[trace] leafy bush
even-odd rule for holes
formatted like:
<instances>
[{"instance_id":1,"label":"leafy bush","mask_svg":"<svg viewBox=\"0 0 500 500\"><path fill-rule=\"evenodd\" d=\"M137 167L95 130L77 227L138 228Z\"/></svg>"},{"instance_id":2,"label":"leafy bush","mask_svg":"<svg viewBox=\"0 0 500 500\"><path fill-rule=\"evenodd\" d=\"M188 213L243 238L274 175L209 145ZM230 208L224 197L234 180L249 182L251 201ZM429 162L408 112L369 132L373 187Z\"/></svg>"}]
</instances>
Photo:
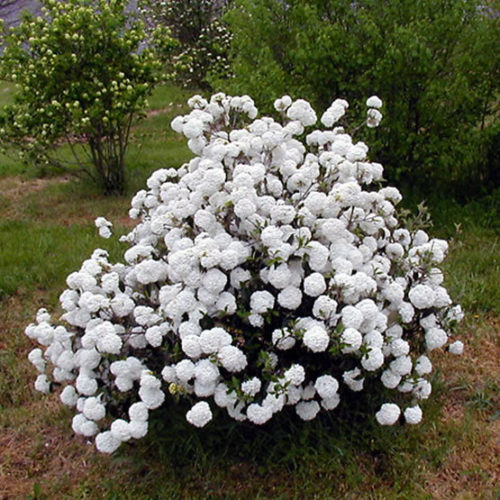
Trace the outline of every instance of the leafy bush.
<instances>
[{"instance_id":1,"label":"leafy bush","mask_svg":"<svg viewBox=\"0 0 500 500\"><path fill-rule=\"evenodd\" d=\"M209 88L208 80L216 77L227 77L229 73L228 55L230 46L231 35L226 26L220 19L228 3L227 0L214 1L210 0L171 0L159 2L154 0L142 0L140 4L142 13L150 26L163 26L170 29L173 37L178 40L180 49L177 54L179 67L178 80L181 84L201 88Z\"/></svg>"},{"instance_id":2,"label":"leafy bush","mask_svg":"<svg viewBox=\"0 0 500 500\"><path fill-rule=\"evenodd\" d=\"M498 55L499 36L497 12L482 6L485 2L456 0L390 1L311 0L283 2L279 0L235 0L226 18L232 34L232 79L213 82L215 86L254 96L258 105L267 105L280 95L304 96L323 109L337 95L356 102L373 92L384 100L387 119L374 138L370 138L372 149L384 164L389 179L402 185L418 186L426 190L451 191L464 195L484 194L498 183L496 162L488 157L498 133L499 62Z\"/></svg>"},{"instance_id":3,"label":"leafy bush","mask_svg":"<svg viewBox=\"0 0 500 500\"><path fill-rule=\"evenodd\" d=\"M65 2L45 0L43 12L44 17L26 16L21 24L4 32L5 49L1 61L2 78L17 82L18 88L14 104L3 109L0 118L0 139L4 145L17 147L25 159L43 165L52 165L75 173L87 175L102 185L106 193L123 191L125 183L125 156L130 136L131 125L140 112L159 77L160 64L153 52L153 40L148 47L144 47L145 35L144 25L125 11L127 0L106 1L72 0ZM70 160L62 158L55 150L63 143L67 144L71 151ZM161 43L167 46L171 45L172 39L162 37Z\"/></svg>"},{"instance_id":4,"label":"leafy bush","mask_svg":"<svg viewBox=\"0 0 500 500\"><path fill-rule=\"evenodd\" d=\"M162 406L167 393L190 404L186 419L199 428L212 420L211 400L235 419L262 425L288 405L304 420L313 420L321 410L330 411L364 389L389 394L375 416L380 425L392 425L400 419L400 404L406 406L404 417L409 424L418 424L423 414L417 402L430 396L431 385L426 377L433 368L427 352L445 346L462 314L459 306L453 307L439 268L448 247L445 241L430 238L417 224L398 220L395 206L402 198L397 188L368 189L382 179L382 165L367 161L368 148L334 125L344 116L349 103L336 99L320 119L326 130L304 131L317 122L316 113L306 101L285 96L274 103L280 119L265 117L256 120L257 110L251 98L216 94L209 102L197 95L190 99L191 113L174 119L171 127L185 135L195 158L179 169L159 169L148 179L148 189L137 192L129 215L141 221L125 239L131 246L124 254L125 263L112 264L101 249L67 278L68 289L61 294L62 318L69 326L53 325L47 310L38 311L37 322L26 329L26 334L47 349L35 348L28 356L40 372L34 387L44 392L62 384L61 401L78 409L72 425L75 432L95 439L98 450L112 453L123 441L144 436L148 429L148 413ZM366 126L379 125L381 100L374 96L367 100ZM102 236L110 237L112 224L102 218L95 220ZM462 342L454 341L448 349L457 354L462 351ZM55 366L51 376L47 369L48 360Z\"/></svg>"}]
</instances>

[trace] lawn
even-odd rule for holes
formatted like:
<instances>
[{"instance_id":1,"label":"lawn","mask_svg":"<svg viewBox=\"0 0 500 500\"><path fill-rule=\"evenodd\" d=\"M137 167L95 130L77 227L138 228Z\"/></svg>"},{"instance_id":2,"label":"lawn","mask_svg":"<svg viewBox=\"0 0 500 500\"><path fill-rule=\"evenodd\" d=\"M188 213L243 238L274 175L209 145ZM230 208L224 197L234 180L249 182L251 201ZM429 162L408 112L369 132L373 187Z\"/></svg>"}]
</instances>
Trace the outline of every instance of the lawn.
<instances>
[{"instance_id":1,"label":"lawn","mask_svg":"<svg viewBox=\"0 0 500 500\"><path fill-rule=\"evenodd\" d=\"M294 418L256 430L222 421L200 431L185 424L178 411L166 411L156 419L153 431L137 444L125 445L112 457L96 454L94 447L70 431L71 412L58 403L57 395L44 396L33 389L35 370L25 358L33 346L23 332L39 307L56 308L58 295L64 288L64 280L97 246L109 250L113 259L119 259L125 247L115 239L107 240L98 237L92 221L101 214L113 222L118 236L134 225L126 216L131 194L144 186L147 177L156 168L180 165L190 157L184 141L169 128L170 119L183 110L188 92L165 85L151 97L147 119L134 127L128 159L129 189L124 197L102 198L90 184L66 177L50 175L40 178L34 170L22 166L16 159L0 156L0 434L0 498L104 498L108 499L259 498L285 499L296 498L451 499L494 499L500 495L498 466L500 425L499 390L500 269L498 196L464 206L445 201L429 201L436 222L430 233L451 240L450 254L445 267L447 286L453 298L462 303L467 313L460 333L466 344L463 357L435 354L434 395L424 408L424 422L417 427L382 428L360 415L364 402L360 402L359 412L347 415L340 412L310 423L298 423ZM7 86L1 88L0 106L12 95Z\"/></svg>"}]
</instances>

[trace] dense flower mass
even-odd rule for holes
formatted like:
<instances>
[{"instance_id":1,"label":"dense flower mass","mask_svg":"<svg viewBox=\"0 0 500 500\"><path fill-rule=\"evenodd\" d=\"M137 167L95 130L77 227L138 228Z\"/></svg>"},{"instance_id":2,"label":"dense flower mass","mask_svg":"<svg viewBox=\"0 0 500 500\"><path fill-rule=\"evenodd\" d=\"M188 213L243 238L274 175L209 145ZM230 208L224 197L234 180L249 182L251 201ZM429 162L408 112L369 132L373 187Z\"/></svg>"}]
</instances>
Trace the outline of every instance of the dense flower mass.
<instances>
[{"instance_id":1,"label":"dense flower mass","mask_svg":"<svg viewBox=\"0 0 500 500\"><path fill-rule=\"evenodd\" d=\"M140 222L124 239L131 246L124 254L124 263L111 264L105 251L99 249L67 278L68 289L61 294L64 325L54 325L45 309L38 312L37 321L26 329L27 335L41 344L28 356L39 372L35 388L46 393L55 385L63 385L61 401L77 410L72 429L87 437L94 436L98 450L111 453L123 442L147 434L149 412L159 408L170 395L186 398L193 404L185 418L199 428L211 421L215 407L223 408L234 419L263 425L286 406L293 406L299 418L311 421L319 412L335 410L349 391L363 391L366 379L380 380L380 387L395 390L393 401L385 402L375 416L380 425L392 425L403 417L409 424L417 424L423 416L417 401L430 397L431 385L426 376L433 370L427 352L445 346L462 314L460 306L453 306L438 266L446 256L447 242L431 238L421 229L410 231L398 220L396 206L402 197L395 187L379 187L383 172L382 165L367 160L368 146L355 141L337 123L348 109L347 101L335 100L321 120L327 129L304 132L318 120L308 102L284 97L274 103L281 120L259 118L252 99L216 94L208 101L198 95L188 101L193 111L172 121L173 129L184 134L195 157L179 169L157 170L133 199L130 216ZM375 95L367 101L367 126L378 125L381 102ZM111 224L102 218L96 222L103 236L109 236ZM464 345L455 340L449 350L459 355Z\"/></svg>"}]
</instances>

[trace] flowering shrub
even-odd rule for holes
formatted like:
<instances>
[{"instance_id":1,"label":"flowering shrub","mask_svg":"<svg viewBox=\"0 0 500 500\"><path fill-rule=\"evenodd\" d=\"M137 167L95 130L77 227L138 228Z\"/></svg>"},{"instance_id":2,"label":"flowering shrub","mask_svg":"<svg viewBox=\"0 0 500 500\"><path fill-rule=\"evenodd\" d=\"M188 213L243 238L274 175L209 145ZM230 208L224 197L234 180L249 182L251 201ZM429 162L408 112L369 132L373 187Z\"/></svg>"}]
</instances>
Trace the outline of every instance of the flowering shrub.
<instances>
[{"instance_id":1,"label":"flowering shrub","mask_svg":"<svg viewBox=\"0 0 500 500\"><path fill-rule=\"evenodd\" d=\"M179 42L179 50L176 56L178 81L183 85L190 85L200 88L209 87L208 81L210 77L216 75L220 78L226 78L230 72L228 57L232 35L221 19L229 1L225 0L192 0L174 1L170 0L159 2L155 0L141 0L139 3L140 11L150 26L163 26L170 29L173 37Z\"/></svg>"},{"instance_id":2,"label":"flowering shrub","mask_svg":"<svg viewBox=\"0 0 500 500\"><path fill-rule=\"evenodd\" d=\"M84 173L101 185L106 192L122 191L125 183L125 158L132 122L141 112L159 76L160 64L154 50L157 41L150 40L147 49L144 45L146 37L144 24L126 12L128 0L107 1L69 0L64 2L43 0L43 17L26 16L20 25L5 30L3 34L5 47L1 60L2 78L17 83L18 89L14 104L6 107L0 115L0 137L4 146L14 146L24 159L42 165L51 165L80 174ZM159 42L166 53L175 42L161 30L152 34L162 36ZM57 146L63 143L69 145L73 158L69 161L56 153Z\"/></svg>"},{"instance_id":3,"label":"flowering shrub","mask_svg":"<svg viewBox=\"0 0 500 500\"><path fill-rule=\"evenodd\" d=\"M398 219L395 207L402 197L395 187L368 188L382 180L382 165L367 161L368 148L336 125L348 109L348 102L337 98L320 119L326 130L315 130L305 135L305 128L315 125L318 117L307 101L283 97L274 103L281 119L259 118L252 99L215 94L208 102L197 95L188 101L192 111L173 120L172 127L186 136L195 158L179 169L159 169L147 180L148 190L139 191L132 200L131 216L140 222L124 239L131 246L124 254L125 263L109 263L106 252L98 250L66 279L68 287L60 297L65 325L53 325L49 314L41 309L25 333L44 347L34 349L28 357L40 372L35 385L42 393L62 384L61 401L78 409L72 425L75 432L95 439L98 450L111 453L123 442L147 434L149 412L162 406L166 397L186 398L192 405L185 418L199 428L210 422L215 407L223 408L235 420L264 424L289 404L304 421L314 419L319 412L335 410L346 393L363 391L365 380L379 381L380 390L393 389L394 395L374 416L381 425L392 425L400 419L401 407L407 424L416 424L423 418L418 402L429 397L432 387L426 376L433 370L428 352L445 346L462 314L460 306L453 306L438 268L448 249L444 240L432 239L421 229L407 229ZM382 118L379 98L369 98L366 125L375 127ZM103 218L95 220L102 236L110 237L111 224ZM458 355L464 346L457 340L448 349ZM53 365L52 375L47 369L47 361Z\"/></svg>"}]
</instances>

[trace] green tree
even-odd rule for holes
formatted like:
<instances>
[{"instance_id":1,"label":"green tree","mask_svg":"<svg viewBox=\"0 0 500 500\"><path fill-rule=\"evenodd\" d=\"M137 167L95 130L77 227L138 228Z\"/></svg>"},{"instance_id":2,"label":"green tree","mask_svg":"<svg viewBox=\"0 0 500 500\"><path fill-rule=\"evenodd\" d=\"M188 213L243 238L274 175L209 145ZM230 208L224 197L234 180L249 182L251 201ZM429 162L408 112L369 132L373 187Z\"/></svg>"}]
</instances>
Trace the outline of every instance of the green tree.
<instances>
[{"instance_id":1,"label":"green tree","mask_svg":"<svg viewBox=\"0 0 500 500\"><path fill-rule=\"evenodd\" d=\"M209 88L208 80L212 75L225 76L229 74L228 56L230 45L231 35L225 24L221 22L221 17L231 0L168 0L160 2L156 0L139 0L140 10L148 25L152 27L162 26L170 29L172 35L179 43L178 50L176 56L179 62L179 67L183 69L178 71L178 81L183 85L189 85L201 88Z\"/></svg>"},{"instance_id":2,"label":"green tree","mask_svg":"<svg viewBox=\"0 0 500 500\"><path fill-rule=\"evenodd\" d=\"M14 103L3 110L0 116L0 139L4 146L16 148L26 161L33 161L40 165L50 165L81 175L87 175L100 184L106 193L122 192L125 185L125 156L134 119L140 115L148 96L159 79L160 64L155 55L154 40L147 41L143 23L126 12L127 0L69 0L64 2L45 0L41 18L26 14L19 26L4 30L3 37L4 52L1 61L2 79L16 82L18 91ZM71 160L61 155L59 145L67 143ZM170 47L174 41L162 32L161 43Z\"/></svg>"},{"instance_id":3,"label":"green tree","mask_svg":"<svg viewBox=\"0 0 500 500\"><path fill-rule=\"evenodd\" d=\"M373 154L385 164L388 177L401 184L417 184L426 189L453 185L458 192L476 194L486 187L491 189L495 181L494 166L486 159L498 141L499 64L498 51L500 36L498 13L478 1L462 0L303 0L236 0L226 20L233 34L232 55L233 79L227 82L215 81L215 87L228 87L231 93L250 93L260 106L286 93L311 100L319 109L323 109L338 96L359 104L365 95L378 94L384 102L384 121L371 140Z\"/></svg>"}]
</instances>

